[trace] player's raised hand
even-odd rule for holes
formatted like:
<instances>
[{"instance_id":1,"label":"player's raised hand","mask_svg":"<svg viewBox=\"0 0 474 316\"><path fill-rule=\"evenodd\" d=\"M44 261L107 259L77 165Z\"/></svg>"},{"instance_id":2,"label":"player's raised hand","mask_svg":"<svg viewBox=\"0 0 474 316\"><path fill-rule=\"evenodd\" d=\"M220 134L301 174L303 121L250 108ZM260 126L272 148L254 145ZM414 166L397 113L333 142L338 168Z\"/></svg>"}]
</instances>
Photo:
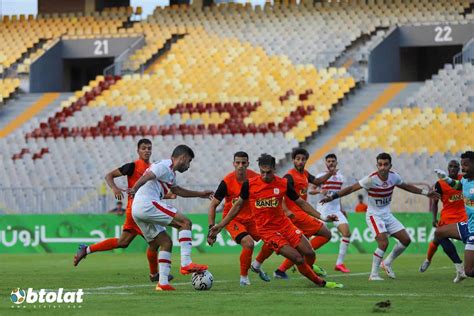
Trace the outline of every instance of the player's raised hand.
<instances>
[{"instance_id":1,"label":"player's raised hand","mask_svg":"<svg viewBox=\"0 0 474 316\"><path fill-rule=\"evenodd\" d=\"M427 197L435 199L441 199L441 195L437 192L434 190L430 190L427 195Z\"/></svg>"},{"instance_id":2,"label":"player's raised hand","mask_svg":"<svg viewBox=\"0 0 474 316\"><path fill-rule=\"evenodd\" d=\"M443 180L447 178L448 177L446 172L440 169L435 169L434 171L438 177L438 178Z\"/></svg>"},{"instance_id":3,"label":"player's raised hand","mask_svg":"<svg viewBox=\"0 0 474 316\"><path fill-rule=\"evenodd\" d=\"M338 221L338 219L337 215L333 214L329 214L331 215L328 215L325 221L327 222L331 222Z\"/></svg>"},{"instance_id":4,"label":"player's raised hand","mask_svg":"<svg viewBox=\"0 0 474 316\"><path fill-rule=\"evenodd\" d=\"M206 190L202 192L201 198L206 198L210 200L214 199L213 198L214 192L210 190Z\"/></svg>"}]
</instances>

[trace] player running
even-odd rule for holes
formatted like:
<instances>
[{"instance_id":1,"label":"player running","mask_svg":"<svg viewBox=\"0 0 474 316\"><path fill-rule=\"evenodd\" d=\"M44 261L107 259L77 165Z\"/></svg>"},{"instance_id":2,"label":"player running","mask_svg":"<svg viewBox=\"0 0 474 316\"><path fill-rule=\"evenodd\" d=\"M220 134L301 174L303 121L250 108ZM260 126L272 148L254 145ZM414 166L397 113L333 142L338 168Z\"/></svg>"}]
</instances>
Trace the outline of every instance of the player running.
<instances>
[{"instance_id":1,"label":"player running","mask_svg":"<svg viewBox=\"0 0 474 316\"><path fill-rule=\"evenodd\" d=\"M452 188L462 191L464 198L464 203L468 218L468 229L469 235L466 242L464 257L464 266L465 274L470 277L474 277L474 151L467 151L461 155L461 164L464 175L461 180L454 180L447 176L445 172L439 169L435 170L439 178L448 183Z\"/></svg>"},{"instance_id":2,"label":"player running","mask_svg":"<svg viewBox=\"0 0 474 316\"><path fill-rule=\"evenodd\" d=\"M411 241L409 236L404 227L393 215L390 209L390 205L394 188L398 187L406 191L417 194L421 194L433 198L440 198L439 194L434 191L425 189L420 189L410 184L404 183L400 175L389 170L392 168L391 157L388 153L381 153L376 157L377 167L377 171L365 177L353 185L345 188L328 196L321 200L321 203L327 203L363 188L368 192L368 209L366 215L366 219L368 226L374 233L378 246L373 255L372 269L368 280L376 281L380 281L384 279L379 276L379 266L381 265L389 277L393 279L396 277L392 267L393 261L407 248ZM389 235L399 240L387 258L382 260L389 243Z\"/></svg>"},{"instance_id":3,"label":"player running","mask_svg":"<svg viewBox=\"0 0 474 316\"><path fill-rule=\"evenodd\" d=\"M212 241L222 229L228 225L241 209L245 201L249 200L253 210L257 228L263 241L278 253L294 262L301 274L320 287L335 288L340 288L344 285L333 282L327 282L319 277L311 268L315 258L315 254L308 240L296 226L286 217L282 206L283 196L295 201L298 206L309 214L317 218L321 218L321 214L299 196L286 178L281 178L275 175L275 158L263 153L258 160L260 176L251 178L243 183L239 198L234 204L225 218L218 224L211 228L209 235ZM337 216L331 215L323 219L330 221L337 220Z\"/></svg>"},{"instance_id":4,"label":"player running","mask_svg":"<svg viewBox=\"0 0 474 316\"><path fill-rule=\"evenodd\" d=\"M437 221L438 205L439 200L435 199L431 205L431 211L433 215L433 227L441 227L450 224L456 224L460 222L467 222L467 217L464 205L463 196L461 191L453 188L443 180L438 180L435 185L435 190L440 194L443 205L439 222ZM420 272L425 272L428 268L437 249L440 244L445 252L454 264L456 271L456 276L453 282L458 283L466 278L462 261L457 252L454 244L447 238L439 239L435 238L429 245L427 256L420 268ZM455 160L451 160L448 165L448 176L453 180L461 180L463 176L459 174L460 168L459 162Z\"/></svg>"},{"instance_id":5,"label":"player running","mask_svg":"<svg viewBox=\"0 0 474 316\"><path fill-rule=\"evenodd\" d=\"M250 268L259 275L263 281L269 282L270 279L260 266L266 258L274 252L269 247L264 244L254 263L251 263L255 242L261 239L256 227L254 218L248 202L245 202L240 212L226 227L226 229L234 241L242 247L240 258L240 286L250 285L250 281L248 277L248 271ZM209 229L215 225L216 207L225 199L223 218L227 215L233 204L238 199L243 182L253 177L258 176L258 174L248 168L249 164L249 158L247 152L239 151L234 154L233 166L235 170L224 177L218 187L210 204L208 213ZM214 241L209 241L211 245Z\"/></svg>"},{"instance_id":6,"label":"player running","mask_svg":"<svg viewBox=\"0 0 474 316\"><path fill-rule=\"evenodd\" d=\"M319 176L317 178L312 175L305 169L305 165L310 154L303 148L296 148L292 153L294 168L290 170L284 177L295 190L303 200L307 201L308 187L310 183L317 186L322 184L337 172L335 169ZM284 202L292 214L290 218L293 224L302 231L305 236L309 239L314 236L309 242L314 250L318 249L329 241L331 237L331 233L324 224L324 223L316 218L311 216L303 210L294 202L290 199L285 198ZM288 259L285 259L278 269L274 271L274 277L278 279L289 279L286 271L295 264ZM323 269L315 265L312 267L319 276L324 276L328 274Z\"/></svg>"},{"instance_id":7,"label":"player running","mask_svg":"<svg viewBox=\"0 0 474 316\"><path fill-rule=\"evenodd\" d=\"M150 159L152 152L152 144L150 140L145 138L139 140L137 146L138 160L128 163L108 173L105 177L106 182L113 191L117 200L121 201L123 197L123 189L117 186L114 179L123 176L127 176L128 188L131 188L142 175L150 165ZM143 236L141 231L132 218L131 209L133 198L128 195L125 220L120 238L110 238L89 246L81 244L77 253L74 258L74 266L76 266L89 254L101 251L107 251L118 248L127 248L137 235ZM150 275L150 281L155 282L159 279L158 271L157 252L147 249L147 258L149 263ZM174 277L170 275L169 277L171 281Z\"/></svg>"},{"instance_id":8,"label":"player running","mask_svg":"<svg viewBox=\"0 0 474 316\"><path fill-rule=\"evenodd\" d=\"M347 218L342 209L341 198L337 201L333 201L323 204L320 203L318 209L323 215L334 214L338 216L338 221L332 222L342 236L340 242L339 251L334 270L344 273L348 273L351 271L344 265L344 260L350 241L351 234ZM334 172L329 179L327 179L321 187L322 192L325 196L341 190L344 182L344 177L337 169L338 162L336 154L330 153L325 158L325 163L327 168L330 172ZM316 175L319 177L323 176L327 173L320 173Z\"/></svg>"},{"instance_id":9,"label":"player running","mask_svg":"<svg viewBox=\"0 0 474 316\"><path fill-rule=\"evenodd\" d=\"M192 149L185 145L179 145L174 149L170 159L166 159L153 163L129 191L134 197L132 207L132 215L135 221L142 231L151 251L156 251L161 246L158 256L159 268L159 281L156 287L156 291L165 291L176 290L168 282L168 276L170 272L171 262L172 241L166 231L166 226L171 226L178 229L178 236L181 249L181 263L180 274L187 274L207 270L208 266L193 263L191 259L192 241L191 229L193 224L188 218L173 207L163 202L164 196L170 191L181 197L195 197L208 198L212 197L212 191L193 191L182 188L176 184L176 171L182 173L189 169L190 164L195 155Z\"/></svg>"}]
</instances>

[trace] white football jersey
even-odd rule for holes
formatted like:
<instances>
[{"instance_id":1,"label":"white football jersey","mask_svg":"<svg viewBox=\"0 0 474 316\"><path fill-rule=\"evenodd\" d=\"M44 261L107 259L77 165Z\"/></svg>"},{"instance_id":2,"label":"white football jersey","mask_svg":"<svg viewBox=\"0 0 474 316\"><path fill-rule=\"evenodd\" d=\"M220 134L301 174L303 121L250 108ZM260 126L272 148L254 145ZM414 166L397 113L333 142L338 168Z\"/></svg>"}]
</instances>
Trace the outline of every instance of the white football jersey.
<instances>
[{"instance_id":1,"label":"white football jersey","mask_svg":"<svg viewBox=\"0 0 474 316\"><path fill-rule=\"evenodd\" d=\"M382 180L379 176L377 172L375 172L370 175L365 177L359 181L359 184L367 191L368 195L368 206L367 215L383 215L391 212L390 207L392 196L395 186L399 185L403 183L403 181L400 175L394 172L390 171L387 180Z\"/></svg>"},{"instance_id":2,"label":"white football jersey","mask_svg":"<svg viewBox=\"0 0 474 316\"><path fill-rule=\"evenodd\" d=\"M344 180L345 182L343 175L337 171L337 174L330 177L321 187L322 190L326 190L327 194L336 192L341 190L343 186ZM339 198L328 203L323 204L319 203L318 209L324 214L341 211L341 203ZM325 175L328 172L324 172L317 174L316 178L319 178Z\"/></svg>"},{"instance_id":3,"label":"white football jersey","mask_svg":"<svg viewBox=\"0 0 474 316\"><path fill-rule=\"evenodd\" d=\"M164 198L165 194L168 192L171 187L176 186L176 175L172 168L172 161L169 159L165 159L151 164L147 171L151 171L155 174L156 178L147 182L139 188L134 197L134 202L151 201L153 200L158 201Z\"/></svg>"}]
</instances>

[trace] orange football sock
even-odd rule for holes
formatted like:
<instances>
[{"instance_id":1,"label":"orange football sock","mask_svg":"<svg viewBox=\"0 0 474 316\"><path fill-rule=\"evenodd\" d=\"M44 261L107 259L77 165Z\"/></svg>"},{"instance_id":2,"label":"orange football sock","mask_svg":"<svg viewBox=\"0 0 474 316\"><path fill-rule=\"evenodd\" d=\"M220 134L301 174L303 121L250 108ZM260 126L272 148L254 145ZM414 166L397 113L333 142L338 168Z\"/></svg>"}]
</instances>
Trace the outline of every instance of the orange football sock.
<instances>
[{"instance_id":1,"label":"orange football sock","mask_svg":"<svg viewBox=\"0 0 474 316\"><path fill-rule=\"evenodd\" d=\"M323 236L316 236L310 240L311 245L314 250L318 249L319 248L325 244L329 241L329 239Z\"/></svg>"},{"instance_id":2,"label":"orange football sock","mask_svg":"<svg viewBox=\"0 0 474 316\"><path fill-rule=\"evenodd\" d=\"M241 254L240 257L240 275L242 276L246 276L248 275L248 271L250 268L251 262L252 260L253 248L242 248Z\"/></svg>"},{"instance_id":3,"label":"orange football sock","mask_svg":"<svg viewBox=\"0 0 474 316\"><path fill-rule=\"evenodd\" d=\"M281 272L285 272L293 266L294 264L291 260L287 259L285 259L279 267L278 270L283 271Z\"/></svg>"},{"instance_id":4,"label":"orange football sock","mask_svg":"<svg viewBox=\"0 0 474 316\"><path fill-rule=\"evenodd\" d=\"M427 260L431 261L433 257L436 252L439 245L431 241L429 245L428 251L427 254Z\"/></svg>"},{"instance_id":5,"label":"orange football sock","mask_svg":"<svg viewBox=\"0 0 474 316\"><path fill-rule=\"evenodd\" d=\"M118 244L118 238L110 238L89 246L90 250L91 253L101 251L106 251L111 250L117 248Z\"/></svg>"},{"instance_id":6,"label":"orange football sock","mask_svg":"<svg viewBox=\"0 0 474 316\"><path fill-rule=\"evenodd\" d=\"M156 250L154 251L149 248L148 247L146 253L149 265L150 274L154 274L158 273L158 258L157 260L158 253Z\"/></svg>"},{"instance_id":7,"label":"orange football sock","mask_svg":"<svg viewBox=\"0 0 474 316\"><path fill-rule=\"evenodd\" d=\"M316 274L309 265L305 264L296 265L299 272L310 280L314 283L320 286L324 285L325 281L316 275Z\"/></svg>"},{"instance_id":8,"label":"orange football sock","mask_svg":"<svg viewBox=\"0 0 474 316\"><path fill-rule=\"evenodd\" d=\"M256 258L256 261L260 263L261 265L273 252L273 251L270 247L265 244L264 243L259 253Z\"/></svg>"}]
</instances>

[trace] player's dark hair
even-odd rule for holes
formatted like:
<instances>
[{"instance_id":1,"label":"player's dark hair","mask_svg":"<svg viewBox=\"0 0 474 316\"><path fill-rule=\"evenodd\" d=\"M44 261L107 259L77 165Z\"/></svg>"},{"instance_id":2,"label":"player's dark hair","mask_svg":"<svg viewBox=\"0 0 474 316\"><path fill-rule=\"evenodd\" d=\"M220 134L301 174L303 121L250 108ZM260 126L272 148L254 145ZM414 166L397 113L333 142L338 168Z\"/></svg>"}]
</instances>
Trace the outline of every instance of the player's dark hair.
<instances>
[{"instance_id":1,"label":"player's dark hair","mask_svg":"<svg viewBox=\"0 0 474 316\"><path fill-rule=\"evenodd\" d=\"M274 157L268 154L264 153L257 159L259 167L262 166L267 166L273 168L277 167L276 166L276 161Z\"/></svg>"},{"instance_id":2,"label":"player's dark hair","mask_svg":"<svg viewBox=\"0 0 474 316\"><path fill-rule=\"evenodd\" d=\"M325 156L325 160L329 159L330 158L334 158L337 162L337 156L333 153L331 153Z\"/></svg>"},{"instance_id":3,"label":"player's dark hair","mask_svg":"<svg viewBox=\"0 0 474 316\"><path fill-rule=\"evenodd\" d=\"M190 157L192 159L194 159L195 156L193 151L189 146L182 144L180 145L179 145L174 149L172 153L172 157L174 158L178 157L182 155L186 155Z\"/></svg>"},{"instance_id":4,"label":"player's dark hair","mask_svg":"<svg viewBox=\"0 0 474 316\"><path fill-rule=\"evenodd\" d=\"M390 164L392 161L392 159L390 154L383 152L385 153L381 153L377 155L376 160L376 161L381 160L389 160Z\"/></svg>"},{"instance_id":5,"label":"player's dark hair","mask_svg":"<svg viewBox=\"0 0 474 316\"><path fill-rule=\"evenodd\" d=\"M151 145L152 143L149 139L145 138L143 138L139 140L137 145L137 149L139 149L142 144L144 144Z\"/></svg>"},{"instance_id":6,"label":"player's dark hair","mask_svg":"<svg viewBox=\"0 0 474 316\"><path fill-rule=\"evenodd\" d=\"M235 159L235 158L239 157L240 158L247 158L248 161L249 159L249 157L247 153L243 151L239 151L235 153L234 156L234 161Z\"/></svg>"},{"instance_id":7,"label":"player's dark hair","mask_svg":"<svg viewBox=\"0 0 474 316\"><path fill-rule=\"evenodd\" d=\"M363 200L364 196L361 194L359 194L358 197L359 200Z\"/></svg>"},{"instance_id":8,"label":"player's dark hair","mask_svg":"<svg viewBox=\"0 0 474 316\"><path fill-rule=\"evenodd\" d=\"M298 155L304 155L307 160L309 158L309 154L307 150L303 148L295 148L292 152L292 159L296 159L294 158Z\"/></svg>"},{"instance_id":9,"label":"player's dark hair","mask_svg":"<svg viewBox=\"0 0 474 316\"><path fill-rule=\"evenodd\" d=\"M461 159L469 159L471 162L474 161L474 151L466 151L465 153L461 154Z\"/></svg>"}]
</instances>

